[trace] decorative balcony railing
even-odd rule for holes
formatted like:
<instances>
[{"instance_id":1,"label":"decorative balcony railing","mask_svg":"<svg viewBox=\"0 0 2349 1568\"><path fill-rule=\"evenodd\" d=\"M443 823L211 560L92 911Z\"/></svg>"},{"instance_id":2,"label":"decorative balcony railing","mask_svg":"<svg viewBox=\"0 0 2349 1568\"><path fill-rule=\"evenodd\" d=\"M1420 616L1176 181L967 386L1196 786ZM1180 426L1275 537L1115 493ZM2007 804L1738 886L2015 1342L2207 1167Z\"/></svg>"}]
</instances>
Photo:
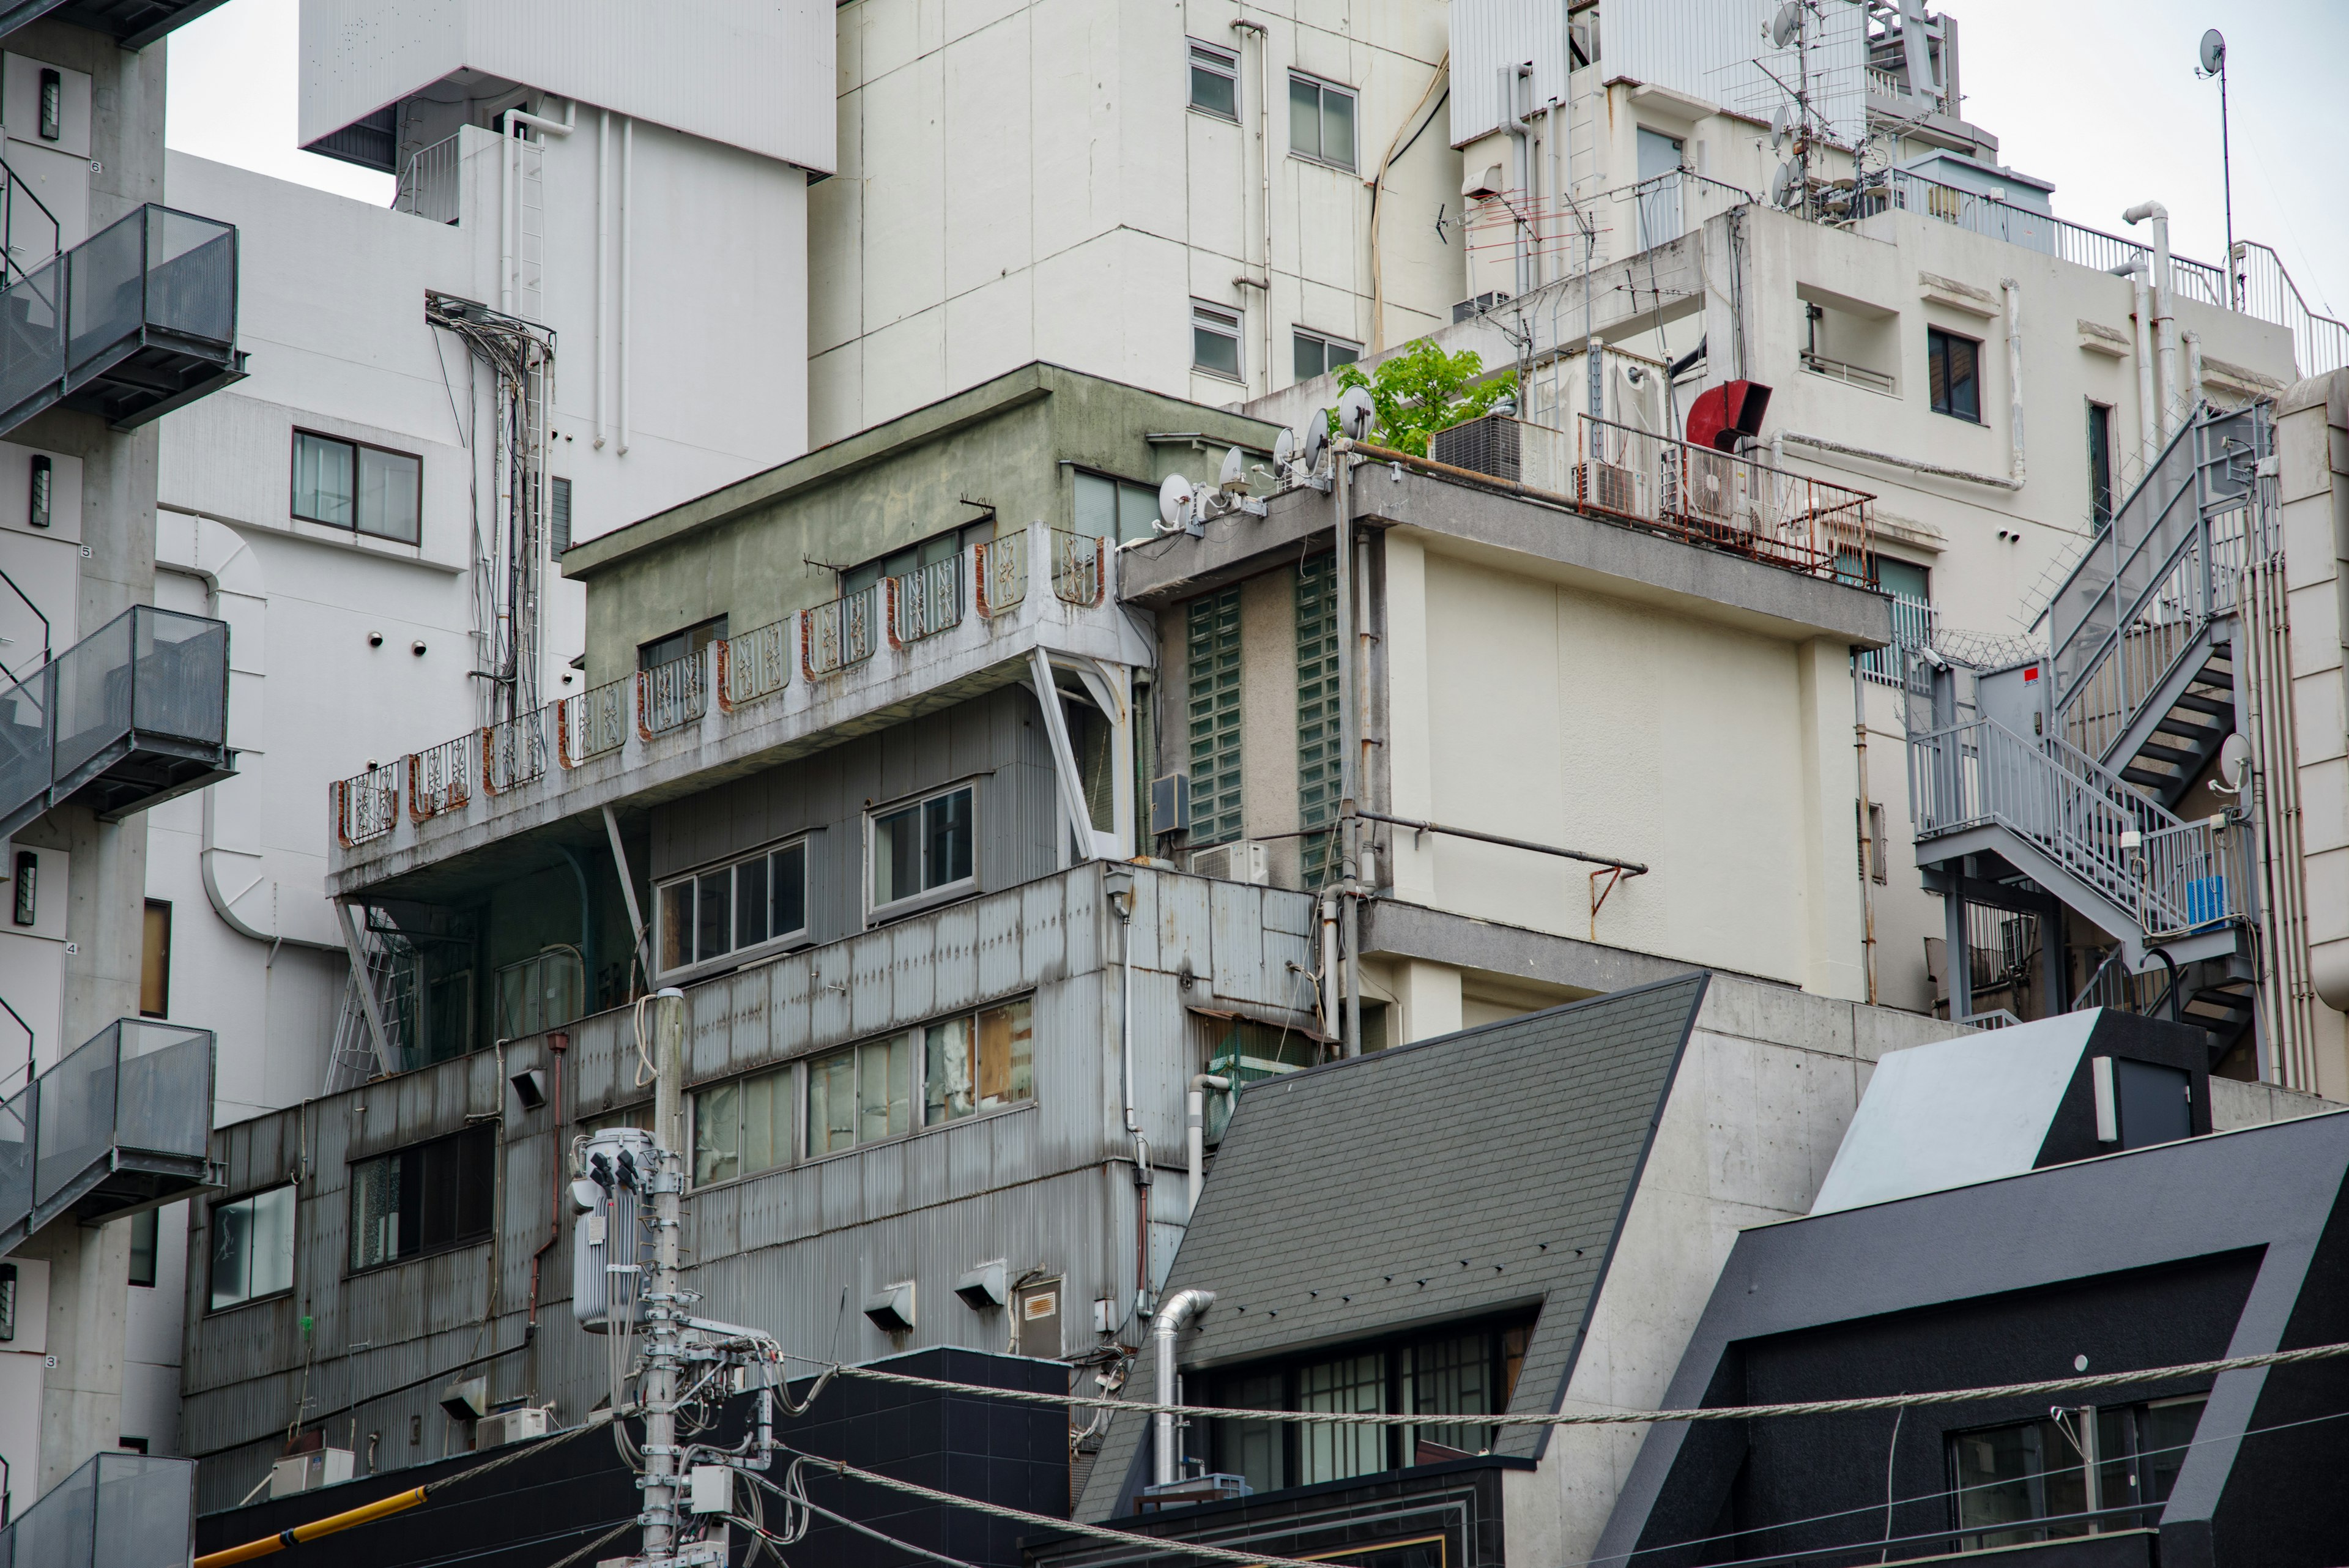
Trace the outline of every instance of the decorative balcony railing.
<instances>
[{"instance_id":1,"label":"decorative balcony railing","mask_svg":"<svg viewBox=\"0 0 2349 1568\"><path fill-rule=\"evenodd\" d=\"M837 672L871 658L876 650L879 583L801 613L801 656L803 673L811 681Z\"/></svg>"},{"instance_id":2,"label":"decorative balcony railing","mask_svg":"<svg viewBox=\"0 0 2349 1568\"><path fill-rule=\"evenodd\" d=\"M558 701L556 704L557 759L563 768L576 768L591 759L620 749L626 742L629 700L635 686L634 678L625 678Z\"/></svg>"},{"instance_id":3,"label":"decorative balcony railing","mask_svg":"<svg viewBox=\"0 0 2349 1568\"><path fill-rule=\"evenodd\" d=\"M709 655L698 650L637 672L636 705L638 733L647 739L676 730L698 720L708 711Z\"/></svg>"},{"instance_id":4,"label":"decorative balcony railing","mask_svg":"<svg viewBox=\"0 0 2349 1568\"><path fill-rule=\"evenodd\" d=\"M888 632L892 645L901 648L959 624L963 614L962 574L965 560L958 554L885 581Z\"/></svg>"},{"instance_id":5,"label":"decorative balcony railing","mask_svg":"<svg viewBox=\"0 0 2349 1568\"><path fill-rule=\"evenodd\" d=\"M975 578L978 610L982 617L991 618L1015 611L1025 600L1028 578L1028 535L1022 532L999 535L996 539L980 543L975 547Z\"/></svg>"},{"instance_id":6,"label":"decorative balcony railing","mask_svg":"<svg viewBox=\"0 0 2349 1568\"><path fill-rule=\"evenodd\" d=\"M1053 588L1056 597L1063 602L1085 608L1101 604L1106 593L1106 562L1111 542L1103 537L1081 535L1055 528L1051 532Z\"/></svg>"},{"instance_id":7,"label":"decorative balcony railing","mask_svg":"<svg viewBox=\"0 0 2349 1568\"><path fill-rule=\"evenodd\" d=\"M502 794L541 778L546 768L548 709L543 709L484 727L480 733L482 788L491 794Z\"/></svg>"},{"instance_id":8,"label":"decorative balcony railing","mask_svg":"<svg viewBox=\"0 0 2349 1568\"><path fill-rule=\"evenodd\" d=\"M417 823L463 806L471 798L472 750L477 735L471 731L451 740L410 754L407 760L409 811Z\"/></svg>"},{"instance_id":9,"label":"decorative balcony railing","mask_svg":"<svg viewBox=\"0 0 2349 1568\"><path fill-rule=\"evenodd\" d=\"M331 800L338 842L347 848L390 834L396 826L398 805L400 763L378 765L331 784Z\"/></svg>"},{"instance_id":10,"label":"decorative balcony railing","mask_svg":"<svg viewBox=\"0 0 2349 1568\"><path fill-rule=\"evenodd\" d=\"M795 618L787 618L717 642L718 693L720 708L729 712L786 689L791 663L791 638Z\"/></svg>"}]
</instances>

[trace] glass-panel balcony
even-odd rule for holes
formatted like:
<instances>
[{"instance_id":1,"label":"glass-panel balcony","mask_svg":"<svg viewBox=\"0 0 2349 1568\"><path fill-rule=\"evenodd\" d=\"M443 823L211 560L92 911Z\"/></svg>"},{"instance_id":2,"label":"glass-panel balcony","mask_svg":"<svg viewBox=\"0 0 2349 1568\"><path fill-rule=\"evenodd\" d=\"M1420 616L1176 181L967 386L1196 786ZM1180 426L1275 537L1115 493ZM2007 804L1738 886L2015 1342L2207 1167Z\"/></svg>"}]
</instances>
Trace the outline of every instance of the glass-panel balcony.
<instances>
[{"instance_id":1,"label":"glass-panel balcony","mask_svg":"<svg viewBox=\"0 0 2349 1568\"><path fill-rule=\"evenodd\" d=\"M0 1531L0 1568L182 1568L191 1559L194 1461L121 1452L100 1452L59 1481ZM31 1477L24 1477L11 1490L29 1490Z\"/></svg>"},{"instance_id":2,"label":"glass-panel balcony","mask_svg":"<svg viewBox=\"0 0 2349 1568\"><path fill-rule=\"evenodd\" d=\"M212 1033L145 1020L124 1018L76 1049L0 1106L0 1253L63 1216L91 1223L170 1199L207 1183L207 1150L215 1054Z\"/></svg>"},{"instance_id":3,"label":"glass-panel balcony","mask_svg":"<svg viewBox=\"0 0 2349 1568\"><path fill-rule=\"evenodd\" d=\"M16 684L0 691L0 835L70 799L89 806L103 818L117 818L229 775L233 760L225 743L228 691L228 628L222 621L141 606L126 612Z\"/></svg>"},{"instance_id":4,"label":"glass-panel balcony","mask_svg":"<svg viewBox=\"0 0 2349 1568\"><path fill-rule=\"evenodd\" d=\"M119 430L136 426L243 377L243 355L236 349L238 235L233 226L148 203L0 292L0 435L55 404L100 415Z\"/></svg>"}]
</instances>

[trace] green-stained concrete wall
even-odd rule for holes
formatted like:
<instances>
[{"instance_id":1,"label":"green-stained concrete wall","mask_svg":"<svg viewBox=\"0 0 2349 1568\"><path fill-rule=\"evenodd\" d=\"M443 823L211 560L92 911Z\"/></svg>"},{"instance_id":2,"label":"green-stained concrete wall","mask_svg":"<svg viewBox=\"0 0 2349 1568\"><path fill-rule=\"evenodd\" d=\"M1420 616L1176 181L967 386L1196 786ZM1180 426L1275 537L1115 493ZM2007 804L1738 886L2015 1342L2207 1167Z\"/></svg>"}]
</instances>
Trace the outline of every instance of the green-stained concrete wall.
<instances>
[{"instance_id":1,"label":"green-stained concrete wall","mask_svg":"<svg viewBox=\"0 0 2349 1568\"><path fill-rule=\"evenodd\" d=\"M1040 362L574 548L562 559L563 574L586 582L587 681L601 684L634 671L640 644L722 614L737 634L836 597L842 570L986 516L988 505L1006 529L1041 520L1063 528L1073 525L1077 469L1155 484L1175 471L1210 485L1227 446L1268 452L1277 426Z\"/></svg>"}]
</instances>

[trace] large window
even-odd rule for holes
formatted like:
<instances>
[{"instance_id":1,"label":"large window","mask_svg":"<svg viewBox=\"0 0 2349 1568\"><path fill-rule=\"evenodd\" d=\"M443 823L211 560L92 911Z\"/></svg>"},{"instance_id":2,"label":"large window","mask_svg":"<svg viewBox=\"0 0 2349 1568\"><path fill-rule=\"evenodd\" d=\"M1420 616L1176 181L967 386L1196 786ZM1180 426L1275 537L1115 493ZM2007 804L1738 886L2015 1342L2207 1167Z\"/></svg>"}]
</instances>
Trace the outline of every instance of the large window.
<instances>
[{"instance_id":1,"label":"large window","mask_svg":"<svg viewBox=\"0 0 2349 1568\"><path fill-rule=\"evenodd\" d=\"M911 1131L913 1102L913 1034L904 1033L819 1057L809 1064L807 1095L807 1139L810 1157L839 1152Z\"/></svg>"},{"instance_id":2,"label":"large window","mask_svg":"<svg viewBox=\"0 0 2349 1568\"><path fill-rule=\"evenodd\" d=\"M701 1089L694 1095L692 1107L694 1179L697 1186L723 1181L784 1165L790 1159L792 1067L785 1067Z\"/></svg>"},{"instance_id":3,"label":"large window","mask_svg":"<svg viewBox=\"0 0 2349 1568\"><path fill-rule=\"evenodd\" d=\"M2095 1413L2093 1439L2075 1411L2064 1412L2064 1420L2044 1419L1954 1434L1948 1439L1955 1526L1962 1532L1961 1550L1978 1551L2090 1533L2092 1521L2105 1531L2155 1523L2182 1467L2206 1399L2194 1397L2099 1409ZM2085 1462L2092 1449L2095 1465Z\"/></svg>"},{"instance_id":4,"label":"large window","mask_svg":"<svg viewBox=\"0 0 2349 1568\"><path fill-rule=\"evenodd\" d=\"M356 1272L447 1249L487 1237L493 1224L495 1132L487 1125L350 1166L350 1268Z\"/></svg>"},{"instance_id":5,"label":"large window","mask_svg":"<svg viewBox=\"0 0 2349 1568\"><path fill-rule=\"evenodd\" d=\"M924 1031L924 1124L933 1126L1034 1098L1032 1004L1022 1000L927 1026Z\"/></svg>"},{"instance_id":6,"label":"large window","mask_svg":"<svg viewBox=\"0 0 2349 1568\"><path fill-rule=\"evenodd\" d=\"M210 1309L218 1310L287 1292L293 1285L296 1189L287 1185L214 1205L211 1212Z\"/></svg>"},{"instance_id":7,"label":"large window","mask_svg":"<svg viewBox=\"0 0 2349 1568\"><path fill-rule=\"evenodd\" d=\"M1237 56L1231 51L1192 40L1189 44L1189 107L1236 122L1238 117Z\"/></svg>"},{"instance_id":8,"label":"large window","mask_svg":"<svg viewBox=\"0 0 2349 1568\"><path fill-rule=\"evenodd\" d=\"M582 969L578 953L570 948L554 948L499 970L495 974L499 1038L509 1040L532 1035L569 1023L584 1014Z\"/></svg>"},{"instance_id":9,"label":"large window","mask_svg":"<svg viewBox=\"0 0 2349 1568\"><path fill-rule=\"evenodd\" d=\"M1359 361L1361 346L1323 334L1296 327L1293 331L1293 368L1295 379L1300 382L1317 378L1343 365Z\"/></svg>"},{"instance_id":10,"label":"large window","mask_svg":"<svg viewBox=\"0 0 2349 1568\"><path fill-rule=\"evenodd\" d=\"M410 545L420 539L420 460L418 456L297 430L294 435L292 514L297 518Z\"/></svg>"},{"instance_id":11,"label":"large window","mask_svg":"<svg viewBox=\"0 0 2349 1568\"><path fill-rule=\"evenodd\" d=\"M1154 487L1078 470L1074 474L1074 523L1078 534L1108 538L1123 543L1153 536L1158 514L1158 494Z\"/></svg>"},{"instance_id":12,"label":"large window","mask_svg":"<svg viewBox=\"0 0 2349 1568\"><path fill-rule=\"evenodd\" d=\"M662 884L657 899L657 945L661 971L666 973L764 944L804 936L807 925L807 847L803 840Z\"/></svg>"},{"instance_id":13,"label":"large window","mask_svg":"<svg viewBox=\"0 0 2349 1568\"><path fill-rule=\"evenodd\" d=\"M1244 379L1241 338L1242 317L1237 310L1195 300L1192 304L1192 325L1195 370L1235 380Z\"/></svg>"},{"instance_id":14,"label":"large window","mask_svg":"<svg viewBox=\"0 0 2349 1568\"><path fill-rule=\"evenodd\" d=\"M1350 90L1293 72L1289 78L1291 153L1349 171L1356 167L1354 119L1355 96Z\"/></svg>"},{"instance_id":15,"label":"large window","mask_svg":"<svg viewBox=\"0 0 2349 1568\"><path fill-rule=\"evenodd\" d=\"M1980 369L1980 342L1935 328L1928 329L1929 383L1932 411L1981 423Z\"/></svg>"},{"instance_id":16,"label":"large window","mask_svg":"<svg viewBox=\"0 0 2349 1568\"><path fill-rule=\"evenodd\" d=\"M876 909L929 894L938 893L974 881L973 831L974 786L964 784L875 815L871 818L872 902Z\"/></svg>"},{"instance_id":17,"label":"large window","mask_svg":"<svg viewBox=\"0 0 2349 1568\"><path fill-rule=\"evenodd\" d=\"M916 1124L931 1127L1034 1099L1032 1003L1020 998L813 1058L808 1068L806 1138L809 1157L833 1153L911 1132Z\"/></svg>"},{"instance_id":18,"label":"large window","mask_svg":"<svg viewBox=\"0 0 2349 1568\"><path fill-rule=\"evenodd\" d=\"M2100 529L2110 521L2114 506L2112 452L2112 407L2089 401L2086 405L2086 432L2087 462L2092 522Z\"/></svg>"}]
</instances>

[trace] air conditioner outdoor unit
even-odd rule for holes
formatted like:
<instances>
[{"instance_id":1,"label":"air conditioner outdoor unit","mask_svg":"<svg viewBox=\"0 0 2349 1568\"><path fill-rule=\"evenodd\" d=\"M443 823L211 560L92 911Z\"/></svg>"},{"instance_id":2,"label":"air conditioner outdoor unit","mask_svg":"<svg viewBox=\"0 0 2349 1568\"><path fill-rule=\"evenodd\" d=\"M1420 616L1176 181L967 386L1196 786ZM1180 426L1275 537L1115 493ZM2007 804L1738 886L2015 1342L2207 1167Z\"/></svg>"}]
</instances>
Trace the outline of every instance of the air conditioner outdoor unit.
<instances>
[{"instance_id":1,"label":"air conditioner outdoor unit","mask_svg":"<svg viewBox=\"0 0 2349 1568\"><path fill-rule=\"evenodd\" d=\"M1269 881L1265 847L1262 844L1242 840L1192 852L1189 858L1189 870L1196 876L1263 887Z\"/></svg>"},{"instance_id":2,"label":"air conditioner outdoor unit","mask_svg":"<svg viewBox=\"0 0 2349 1568\"><path fill-rule=\"evenodd\" d=\"M338 1449L324 1449L280 1459L273 1465L268 1495L274 1500L351 1480L354 1472L352 1450Z\"/></svg>"},{"instance_id":3,"label":"air conditioner outdoor unit","mask_svg":"<svg viewBox=\"0 0 2349 1568\"><path fill-rule=\"evenodd\" d=\"M551 1407L525 1407L483 1417L475 1424L474 1451L481 1451L546 1436L551 1427Z\"/></svg>"}]
</instances>

